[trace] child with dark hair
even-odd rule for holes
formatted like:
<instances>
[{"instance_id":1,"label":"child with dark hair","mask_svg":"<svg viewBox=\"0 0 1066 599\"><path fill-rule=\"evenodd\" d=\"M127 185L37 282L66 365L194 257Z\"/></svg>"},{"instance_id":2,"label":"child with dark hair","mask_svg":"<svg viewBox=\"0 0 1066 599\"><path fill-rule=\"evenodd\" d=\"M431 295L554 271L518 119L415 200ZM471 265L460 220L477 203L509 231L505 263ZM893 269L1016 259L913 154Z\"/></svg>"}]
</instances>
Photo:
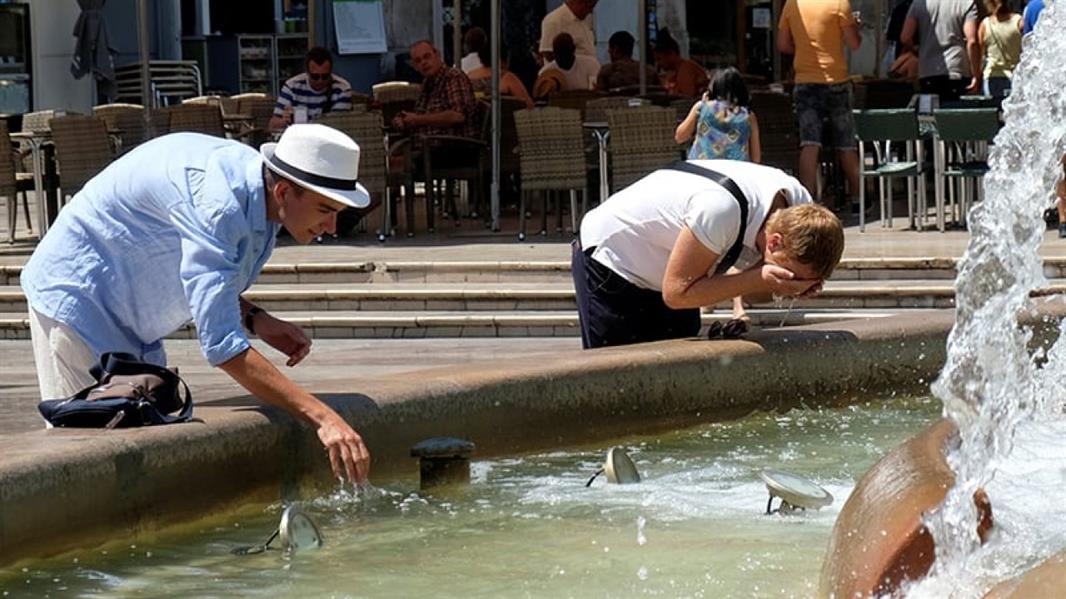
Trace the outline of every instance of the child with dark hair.
<instances>
[{"instance_id":1,"label":"child with dark hair","mask_svg":"<svg viewBox=\"0 0 1066 599\"><path fill-rule=\"evenodd\" d=\"M761 163L761 154L757 119L749 107L749 95L745 82L737 69L730 67L716 71L702 100L695 103L688 115L676 129L674 138L680 145L695 137L688 154L688 159L725 159ZM733 320L726 326L730 330L742 332L747 330L749 319L741 297L734 297L733 302Z\"/></svg>"},{"instance_id":2,"label":"child with dark hair","mask_svg":"<svg viewBox=\"0 0 1066 599\"><path fill-rule=\"evenodd\" d=\"M701 100L695 103L687 116L675 130L675 139L680 145L695 137L688 155L688 159L727 159L760 162L761 156L757 118L749 109L749 92L737 68L729 67L716 72Z\"/></svg>"}]
</instances>

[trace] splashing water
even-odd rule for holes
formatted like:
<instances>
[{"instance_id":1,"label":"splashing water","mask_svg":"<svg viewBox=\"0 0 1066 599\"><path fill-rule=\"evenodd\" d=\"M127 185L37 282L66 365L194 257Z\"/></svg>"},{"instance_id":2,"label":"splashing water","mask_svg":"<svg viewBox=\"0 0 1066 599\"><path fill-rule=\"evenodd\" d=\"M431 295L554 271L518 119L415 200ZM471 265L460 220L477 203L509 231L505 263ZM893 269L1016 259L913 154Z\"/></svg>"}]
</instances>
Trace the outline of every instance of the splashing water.
<instances>
[{"instance_id":1,"label":"splashing water","mask_svg":"<svg viewBox=\"0 0 1066 599\"><path fill-rule=\"evenodd\" d=\"M1034 36L1028 42L1015 75L1011 94L1004 104L1006 125L997 136L989 158L991 170L984 179L985 197L969 214L971 238L956 280L957 320L949 339L947 363L932 390L943 401L945 414L958 424L961 444L948 451L947 461L956 474L956 482L939 508L925 519L936 541L937 560L929 577L910 590L910 597L980 597L996 577L1016 575L988 565L990 561L1012 562L1024 569L1032 567L1039 551L1057 550L1053 547L1029 547L1028 563L1017 564L1018 559L989 557L992 547L981 547L976 531L977 514L972 498L975 490L994 484L997 468L1013 451L1016 439L1029 441L1031 427L1057 423L1061 432L1066 398L1066 323L1062 323L1058 340L1047 352L1027 350L1033 336L1032 328L1019 326L1019 317L1032 311L1029 291L1047 285L1038 253L1045 227L1041 217L1061 172L1060 159L1066 152L1066 44L1066 2L1047 3ZM1013 515L1013 505L991 496L998 531L989 546L1004 546L1032 543L1032 539L1003 537L1029 535L1038 528L1023 522L1004 522L1000 514ZM1059 446L1051 488L1063 486L1062 470L1066 454ZM1043 518L1057 518L1047 511L1062 502L1053 500L1044 505Z\"/></svg>"}]
</instances>

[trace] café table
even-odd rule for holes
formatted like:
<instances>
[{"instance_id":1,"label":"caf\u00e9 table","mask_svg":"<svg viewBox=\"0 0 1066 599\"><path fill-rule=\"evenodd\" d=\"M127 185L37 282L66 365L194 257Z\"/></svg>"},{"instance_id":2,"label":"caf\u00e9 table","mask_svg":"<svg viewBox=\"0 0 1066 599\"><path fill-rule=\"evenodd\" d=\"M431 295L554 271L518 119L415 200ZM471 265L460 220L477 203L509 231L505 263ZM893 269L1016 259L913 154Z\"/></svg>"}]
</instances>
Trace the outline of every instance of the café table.
<instances>
[{"instance_id":1,"label":"caf\u00e9 table","mask_svg":"<svg viewBox=\"0 0 1066 599\"><path fill-rule=\"evenodd\" d=\"M52 140L52 133L48 130L37 130L11 133L10 136L13 141L30 150L36 203L38 215L38 230L41 237L47 232L50 222L50 214L57 211L57 202L55 197L45 188L44 179L49 162L49 150L53 147Z\"/></svg>"}]
</instances>

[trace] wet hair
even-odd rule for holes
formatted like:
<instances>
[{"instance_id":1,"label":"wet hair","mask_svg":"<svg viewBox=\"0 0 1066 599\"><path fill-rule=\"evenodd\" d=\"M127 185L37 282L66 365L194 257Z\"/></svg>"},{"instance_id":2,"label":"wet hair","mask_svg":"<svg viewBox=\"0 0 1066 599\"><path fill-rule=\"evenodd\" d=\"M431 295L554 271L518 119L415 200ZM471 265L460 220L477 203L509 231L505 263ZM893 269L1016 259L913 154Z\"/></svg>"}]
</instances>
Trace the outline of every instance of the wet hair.
<instances>
[{"instance_id":1,"label":"wet hair","mask_svg":"<svg viewBox=\"0 0 1066 599\"><path fill-rule=\"evenodd\" d=\"M782 235L782 251L791 258L802 264L812 267L819 279L826 279L831 275L841 258L844 248L844 232L840 221L828 208L815 204L804 204L797 206L776 210L769 217L766 226L766 234L777 233Z\"/></svg>"},{"instance_id":2,"label":"wet hair","mask_svg":"<svg viewBox=\"0 0 1066 599\"><path fill-rule=\"evenodd\" d=\"M739 71L733 67L727 67L716 71L708 86L709 99L725 101L735 106L748 107L750 102L750 96L746 85Z\"/></svg>"},{"instance_id":3,"label":"wet hair","mask_svg":"<svg viewBox=\"0 0 1066 599\"><path fill-rule=\"evenodd\" d=\"M309 49L306 55L306 63L324 64L328 62L332 64L333 60L331 52L326 48L320 46L316 46Z\"/></svg>"},{"instance_id":4,"label":"wet hair","mask_svg":"<svg viewBox=\"0 0 1066 599\"><path fill-rule=\"evenodd\" d=\"M635 45L635 39L628 31L618 31L611 35L608 41L609 47L614 47L623 55L627 57L632 57L633 50Z\"/></svg>"},{"instance_id":5,"label":"wet hair","mask_svg":"<svg viewBox=\"0 0 1066 599\"><path fill-rule=\"evenodd\" d=\"M572 37L567 33L559 33L553 40L552 47L556 64L563 69L568 70L573 67L576 60L576 48Z\"/></svg>"}]
</instances>

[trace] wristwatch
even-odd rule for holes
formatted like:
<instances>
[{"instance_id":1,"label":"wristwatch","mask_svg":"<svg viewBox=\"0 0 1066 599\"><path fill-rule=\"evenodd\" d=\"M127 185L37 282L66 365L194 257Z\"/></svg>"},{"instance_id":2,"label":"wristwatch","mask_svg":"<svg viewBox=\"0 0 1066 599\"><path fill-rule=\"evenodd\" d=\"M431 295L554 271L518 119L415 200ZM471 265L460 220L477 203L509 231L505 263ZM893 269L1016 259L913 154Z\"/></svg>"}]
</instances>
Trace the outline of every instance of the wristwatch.
<instances>
[{"instance_id":1,"label":"wristwatch","mask_svg":"<svg viewBox=\"0 0 1066 599\"><path fill-rule=\"evenodd\" d=\"M244 325L247 331L253 334L255 334L253 323L255 314L265 313L265 310L256 306L252 306L247 311L244 317Z\"/></svg>"}]
</instances>

